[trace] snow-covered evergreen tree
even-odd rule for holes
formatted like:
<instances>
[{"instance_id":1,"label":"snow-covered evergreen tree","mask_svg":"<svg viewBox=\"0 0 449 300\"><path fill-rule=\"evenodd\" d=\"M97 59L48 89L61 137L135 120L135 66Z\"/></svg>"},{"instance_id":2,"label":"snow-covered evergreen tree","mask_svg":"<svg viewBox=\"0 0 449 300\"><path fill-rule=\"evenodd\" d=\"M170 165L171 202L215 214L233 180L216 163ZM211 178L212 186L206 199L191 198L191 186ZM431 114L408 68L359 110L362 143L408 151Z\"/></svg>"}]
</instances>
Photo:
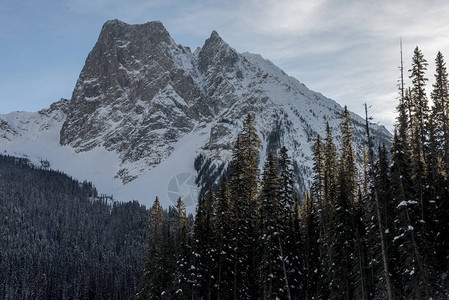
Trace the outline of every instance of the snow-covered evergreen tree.
<instances>
[{"instance_id":1,"label":"snow-covered evergreen tree","mask_svg":"<svg viewBox=\"0 0 449 300\"><path fill-rule=\"evenodd\" d=\"M234 230L234 210L232 206L229 186L226 174L223 174L220 183L217 198L216 217L214 227L215 236L217 243L217 276L216 281L217 299L230 299L232 294L234 262L233 250Z\"/></svg>"},{"instance_id":2,"label":"snow-covered evergreen tree","mask_svg":"<svg viewBox=\"0 0 449 300\"><path fill-rule=\"evenodd\" d=\"M260 216L261 220L259 226L258 243L260 259L258 266L259 279L258 282L263 299L291 299L285 260L284 224L284 207L280 197L281 185L280 177L274 154L270 152L265 163L262 184L262 189L260 197Z\"/></svg>"},{"instance_id":3,"label":"snow-covered evergreen tree","mask_svg":"<svg viewBox=\"0 0 449 300\"><path fill-rule=\"evenodd\" d=\"M353 267L355 256L354 250L355 244L355 227L354 218L355 211L354 207L356 200L356 187L357 189L356 177L357 173L355 163L355 156L352 144L352 125L348 110L345 108L342 117L341 125L342 145L338 166L337 190L335 200L331 205L329 238L330 255L329 255L331 263L330 268L330 297L334 297L353 298L354 288L352 282L352 278L356 276Z\"/></svg>"},{"instance_id":4,"label":"snow-covered evergreen tree","mask_svg":"<svg viewBox=\"0 0 449 300\"><path fill-rule=\"evenodd\" d=\"M323 258L320 253L320 242L322 237L321 234L316 234L320 231L319 228L320 224L319 217L320 216L318 208L319 203L316 199L316 194L311 192L309 197L309 193L304 193L300 209L301 243L299 250L302 253L298 253L303 259L303 265L301 277L302 288L299 293L303 295L305 299L315 299L323 297L322 293L323 271L322 269L323 265L322 260Z\"/></svg>"},{"instance_id":5,"label":"snow-covered evergreen tree","mask_svg":"<svg viewBox=\"0 0 449 300\"><path fill-rule=\"evenodd\" d=\"M233 152L233 160L231 163L231 182L230 186L234 220L235 236L234 243L234 281L233 288L234 298L241 298L245 299L257 291L256 278L256 263L255 259L256 250L254 246L257 240L256 232L259 212L257 200L259 189L259 171L258 167L260 140L253 125L253 117L249 114L244 121L242 130L237 139Z\"/></svg>"},{"instance_id":6,"label":"snow-covered evergreen tree","mask_svg":"<svg viewBox=\"0 0 449 300\"><path fill-rule=\"evenodd\" d=\"M156 197L150 212L147 255L145 265L145 266L140 284L141 287L138 294L138 299L160 299L168 283L166 282L163 257L166 253L163 253L163 238L164 214L158 198Z\"/></svg>"}]
</instances>

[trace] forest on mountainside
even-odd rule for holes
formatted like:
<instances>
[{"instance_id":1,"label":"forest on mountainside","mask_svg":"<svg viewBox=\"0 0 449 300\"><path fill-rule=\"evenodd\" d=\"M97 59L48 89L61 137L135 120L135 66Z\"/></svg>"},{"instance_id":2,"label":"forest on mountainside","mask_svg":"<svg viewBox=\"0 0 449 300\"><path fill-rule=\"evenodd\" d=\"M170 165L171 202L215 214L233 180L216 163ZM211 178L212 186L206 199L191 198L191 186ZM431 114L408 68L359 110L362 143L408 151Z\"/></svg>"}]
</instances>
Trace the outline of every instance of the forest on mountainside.
<instances>
[{"instance_id":1,"label":"forest on mountainside","mask_svg":"<svg viewBox=\"0 0 449 300\"><path fill-rule=\"evenodd\" d=\"M110 197L98 196L96 190L91 183L77 181L62 173L34 167L27 159L0 155L0 299L127 299L134 298L142 269L146 244L148 212L145 207L136 202L112 203Z\"/></svg>"},{"instance_id":2,"label":"forest on mountainside","mask_svg":"<svg viewBox=\"0 0 449 300\"><path fill-rule=\"evenodd\" d=\"M164 211L156 197L150 213L148 246L144 272L138 294L139 299L415 299L445 298L449 295L447 275L449 271L449 101L447 72L442 54L437 54L435 80L431 94L433 104L430 108L425 90L427 63L418 47L415 48L410 72L411 88L405 88L401 59L401 77L399 88L398 116L391 149L377 144L371 137L368 113L366 105L366 141L361 161L357 160L353 145L353 129L350 115L346 107L342 113L340 126L341 148L337 149L331 129L327 124L326 137L317 136L314 148L314 175L312 188L300 197L295 193L291 162L287 149L283 148L277 153L270 152L261 174L258 168L260 140L253 125L253 117L248 115L234 146L229 175L224 174L217 190L200 195L193 225L189 227L183 202L179 199L177 205Z\"/></svg>"}]
</instances>

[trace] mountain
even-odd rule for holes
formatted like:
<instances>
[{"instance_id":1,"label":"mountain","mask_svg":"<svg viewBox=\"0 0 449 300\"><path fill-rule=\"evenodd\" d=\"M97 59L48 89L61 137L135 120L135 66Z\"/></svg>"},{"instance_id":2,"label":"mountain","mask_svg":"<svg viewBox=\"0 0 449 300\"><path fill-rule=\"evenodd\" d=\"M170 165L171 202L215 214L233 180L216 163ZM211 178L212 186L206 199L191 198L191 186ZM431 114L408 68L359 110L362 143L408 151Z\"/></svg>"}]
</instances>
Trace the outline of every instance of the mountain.
<instances>
[{"instance_id":1,"label":"mountain","mask_svg":"<svg viewBox=\"0 0 449 300\"><path fill-rule=\"evenodd\" d=\"M312 160L312 145L317 134L324 135L325 122L329 121L339 144L339 117L342 107L334 101L310 89L261 56L249 53L239 53L231 47L214 30L202 47L194 51L175 42L161 22L130 25L115 19L104 24L97 42L88 56L75 87L70 101L63 99L36 113L16 112L0 116L0 150L13 155L25 155L36 163L44 162L46 166L63 171L81 180L86 179L95 183L100 192L112 193L115 199L127 201L134 199L149 205L157 194L166 206L173 203L179 195L184 196L188 206L193 207L196 190L195 182L200 186L211 185L226 167L231 157L231 149L247 113L255 115L255 125L262 140L261 157L265 158L267 151L277 149L285 145L293 158L299 190L310 184ZM355 128L354 137L356 149L360 150L364 138L363 119L352 113ZM378 142L389 143L390 134L384 127L372 124L371 129Z\"/></svg>"}]
</instances>

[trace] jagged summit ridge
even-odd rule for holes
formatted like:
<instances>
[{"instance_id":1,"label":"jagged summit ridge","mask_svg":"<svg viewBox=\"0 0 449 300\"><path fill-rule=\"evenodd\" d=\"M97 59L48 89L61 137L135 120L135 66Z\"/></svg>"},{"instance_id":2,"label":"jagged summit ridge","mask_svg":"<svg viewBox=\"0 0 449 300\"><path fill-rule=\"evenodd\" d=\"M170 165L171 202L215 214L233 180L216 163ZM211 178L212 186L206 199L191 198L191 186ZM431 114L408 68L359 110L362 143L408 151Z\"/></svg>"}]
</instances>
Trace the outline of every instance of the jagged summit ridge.
<instances>
[{"instance_id":1,"label":"jagged summit ridge","mask_svg":"<svg viewBox=\"0 0 449 300\"><path fill-rule=\"evenodd\" d=\"M220 37L216 31L213 31L210 36L205 42L198 55L198 67L201 72L206 72L209 67L215 67L220 66L226 70L229 70L234 67L239 58L238 53L233 49Z\"/></svg>"},{"instance_id":2,"label":"jagged summit ridge","mask_svg":"<svg viewBox=\"0 0 449 300\"><path fill-rule=\"evenodd\" d=\"M133 31L145 32L154 34L155 36L170 37L169 33L161 21L153 21L142 24L129 24L122 21L118 19L112 19L114 20L109 20L105 22L102 28L100 35L100 40L103 33L104 34L114 34L117 36L124 34L122 33L128 34Z\"/></svg>"},{"instance_id":3,"label":"jagged summit ridge","mask_svg":"<svg viewBox=\"0 0 449 300\"><path fill-rule=\"evenodd\" d=\"M160 21L131 25L118 20L112 20L105 23L93 48L87 58L76 84L70 101L53 106L55 110L32 120L46 125L28 141L30 146L42 142L42 135L56 143L51 149L69 154L64 159L81 160L94 155L92 166L110 156L113 161L97 166L94 172L85 171L84 179L105 182L104 186L116 189L118 193L144 202L152 200L156 194L163 200L168 182L178 172L194 172L198 177L198 183L205 186L213 182L226 167L231 157L231 150L244 118L249 113L255 115L255 125L262 140L262 159L269 150L276 150L285 144L293 158L299 186L307 186L311 171L311 151L314 138L317 134L324 135L324 125L327 121L338 134L339 114L343 108L334 101L310 90L303 84L261 56L247 52L239 53L224 41L214 30L202 47L192 53L190 49L176 43ZM31 129L23 124L31 116L25 114L16 119L8 115L0 117L0 145L12 151L16 142L21 144ZM363 138L363 119L354 115L356 149L360 149ZM373 133L381 141L388 142L390 134L383 127L373 125ZM45 157L46 151L38 152L22 147L24 154ZM66 170L70 174L79 163L74 163ZM138 191L140 184L146 199ZM92 177L101 174L100 181Z\"/></svg>"}]
</instances>

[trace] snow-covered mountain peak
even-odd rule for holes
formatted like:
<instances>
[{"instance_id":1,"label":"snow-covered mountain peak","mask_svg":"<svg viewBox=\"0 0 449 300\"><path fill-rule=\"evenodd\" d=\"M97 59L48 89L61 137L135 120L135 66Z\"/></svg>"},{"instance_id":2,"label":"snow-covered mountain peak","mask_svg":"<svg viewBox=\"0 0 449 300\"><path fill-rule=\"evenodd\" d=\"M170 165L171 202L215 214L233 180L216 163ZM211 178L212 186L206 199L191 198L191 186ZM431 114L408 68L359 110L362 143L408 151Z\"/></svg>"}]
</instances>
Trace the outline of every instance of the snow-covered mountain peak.
<instances>
[{"instance_id":1,"label":"snow-covered mountain peak","mask_svg":"<svg viewBox=\"0 0 449 300\"><path fill-rule=\"evenodd\" d=\"M198 67L201 72L207 72L208 68L218 68L222 70L228 71L232 69L239 60L239 56L237 52L232 48L220 37L216 31L213 31L201 49L198 53Z\"/></svg>"},{"instance_id":2,"label":"snow-covered mountain peak","mask_svg":"<svg viewBox=\"0 0 449 300\"><path fill-rule=\"evenodd\" d=\"M255 125L262 140L261 166L268 150L276 150L285 144L293 159L299 189L308 186L311 172L311 149L316 134L324 135L324 124L328 121L338 137L339 115L343 108L334 101L310 90L303 84L260 55L248 53L239 53L229 45L214 30L201 48L193 52L173 40L160 21L136 25L130 25L118 20L111 20L104 24L97 42L88 56L75 87L70 101L62 100L37 113L16 113L0 116L0 151L48 160L50 165L82 180L86 179L94 182L101 192L112 193L120 200L136 199L149 205L157 194L166 206L176 199L176 191L169 185L177 174L190 174L197 177L197 183L204 188L215 182L228 163L231 156L231 150L244 118L249 113L255 116ZM354 114L356 149L361 147L363 137L363 119ZM383 127L372 125L373 133L379 141L388 142L390 135Z\"/></svg>"},{"instance_id":3,"label":"snow-covered mountain peak","mask_svg":"<svg viewBox=\"0 0 449 300\"><path fill-rule=\"evenodd\" d=\"M213 30L211 33L209 38L207 39L206 39L205 43L202 48L218 48L229 47L229 46L221 37L218 33L217 31Z\"/></svg>"}]
</instances>

